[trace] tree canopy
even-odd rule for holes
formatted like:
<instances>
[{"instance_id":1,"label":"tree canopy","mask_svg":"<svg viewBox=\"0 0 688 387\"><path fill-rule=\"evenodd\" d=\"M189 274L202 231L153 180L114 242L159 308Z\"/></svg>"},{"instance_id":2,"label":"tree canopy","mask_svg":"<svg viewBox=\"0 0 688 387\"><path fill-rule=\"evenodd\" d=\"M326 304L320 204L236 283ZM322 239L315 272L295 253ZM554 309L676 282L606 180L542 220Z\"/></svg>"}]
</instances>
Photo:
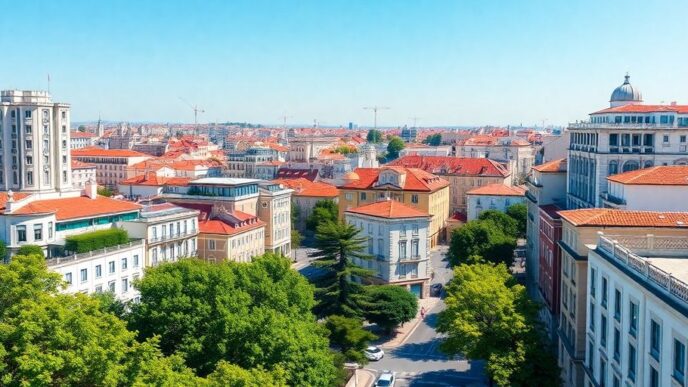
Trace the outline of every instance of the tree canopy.
<instances>
[{"instance_id":1,"label":"tree canopy","mask_svg":"<svg viewBox=\"0 0 688 387\"><path fill-rule=\"evenodd\" d=\"M335 315L327 316L325 325L330 332L330 339L332 343L338 347L347 360L365 364L367 360L363 352L370 341L378 337L363 328L361 319L353 317L347 317Z\"/></svg>"},{"instance_id":2,"label":"tree canopy","mask_svg":"<svg viewBox=\"0 0 688 387\"><path fill-rule=\"evenodd\" d=\"M31 244L27 244L20 247L17 252L17 255L39 255L44 256L44 254L43 250L40 246Z\"/></svg>"},{"instance_id":3,"label":"tree canopy","mask_svg":"<svg viewBox=\"0 0 688 387\"><path fill-rule=\"evenodd\" d=\"M160 349L167 355L178 353L199 376L205 376L213 372L222 360L248 370L261 368L269 372L283 372L288 385L328 385L338 377L333 355L329 349L326 329L316 322L311 310L314 304L312 287L306 279L291 269L288 259L267 253L250 264L230 263L215 264L190 259L149 269L138 285L142 301L133 305L130 317L130 328L137 330L141 340L160 335Z\"/></svg>"},{"instance_id":4,"label":"tree canopy","mask_svg":"<svg viewBox=\"0 0 688 387\"><path fill-rule=\"evenodd\" d=\"M382 142L383 136L382 132L379 132L381 131L374 129L372 129L368 131L366 138L367 142L372 143L378 143Z\"/></svg>"},{"instance_id":5,"label":"tree canopy","mask_svg":"<svg viewBox=\"0 0 688 387\"><path fill-rule=\"evenodd\" d=\"M316 294L318 302L314 312L319 316L338 315L349 317L361 315L360 305L362 293L362 286L352 281L352 275L364 278L369 276L371 272L354 264L353 259L369 259L370 257L365 253L367 238L360 235L360 230L351 224L340 222L329 222L318 225L315 244L317 248L312 255L316 260L313 265L326 270L327 274L320 279L317 285Z\"/></svg>"},{"instance_id":6,"label":"tree canopy","mask_svg":"<svg viewBox=\"0 0 688 387\"><path fill-rule=\"evenodd\" d=\"M442 135L438 133L430 135L423 140L423 143L432 146L438 146L441 144L442 140Z\"/></svg>"},{"instance_id":7,"label":"tree canopy","mask_svg":"<svg viewBox=\"0 0 688 387\"><path fill-rule=\"evenodd\" d=\"M502 386L546 386L559 384L559 372L556 362L542 339L542 333L537 318L537 306L528 298L524 287L517 284L504 265L476 264L459 266L454 269L454 278L447 287L446 308L439 316L438 331L448 334L440 349L449 354L463 354L469 358L486 359L486 371L491 380Z\"/></svg>"},{"instance_id":8,"label":"tree canopy","mask_svg":"<svg viewBox=\"0 0 688 387\"><path fill-rule=\"evenodd\" d=\"M514 237L504 234L501 227L496 225L493 221L489 220L476 220L468 222L463 226L452 231L451 239L448 254L448 260L452 265L469 264L483 262L504 263L509 267L513 262L513 251L516 246L516 241Z\"/></svg>"},{"instance_id":9,"label":"tree canopy","mask_svg":"<svg viewBox=\"0 0 688 387\"><path fill-rule=\"evenodd\" d=\"M387 147L387 160L396 160L399 156L399 152L404 149L405 145L404 141L400 138L394 135L390 140Z\"/></svg>"},{"instance_id":10,"label":"tree canopy","mask_svg":"<svg viewBox=\"0 0 688 387\"><path fill-rule=\"evenodd\" d=\"M515 219L511 217L503 212L496 210L487 210L480 213L478 219L482 221L492 221L505 235L513 237L518 237L518 225Z\"/></svg>"},{"instance_id":11,"label":"tree canopy","mask_svg":"<svg viewBox=\"0 0 688 387\"><path fill-rule=\"evenodd\" d=\"M512 205L507 208L506 213L507 215L515 220L517 224L518 236L520 237L524 237L526 233L527 221L527 208L526 204L522 203L518 203Z\"/></svg>"},{"instance_id":12,"label":"tree canopy","mask_svg":"<svg viewBox=\"0 0 688 387\"><path fill-rule=\"evenodd\" d=\"M318 200L315 205L312 212L306 220L306 225L309 230L316 231L319 225L329 222L337 222L339 213L338 204L331 200L326 199L322 200Z\"/></svg>"},{"instance_id":13,"label":"tree canopy","mask_svg":"<svg viewBox=\"0 0 688 387\"><path fill-rule=\"evenodd\" d=\"M413 319L417 313L418 307L418 302L417 297L401 286L390 285L365 286L365 311L364 315L366 319L384 329L386 333L390 333L399 326Z\"/></svg>"}]
</instances>

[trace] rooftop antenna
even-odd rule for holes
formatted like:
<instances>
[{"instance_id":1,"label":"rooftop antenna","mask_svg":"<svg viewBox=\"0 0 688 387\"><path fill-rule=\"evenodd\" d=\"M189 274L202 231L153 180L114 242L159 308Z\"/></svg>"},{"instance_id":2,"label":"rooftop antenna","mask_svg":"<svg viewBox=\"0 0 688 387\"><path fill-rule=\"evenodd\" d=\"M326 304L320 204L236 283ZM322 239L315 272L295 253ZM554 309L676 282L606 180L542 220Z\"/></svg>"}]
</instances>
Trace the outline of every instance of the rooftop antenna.
<instances>
[{"instance_id":1,"label":"rooftop antenna","mask_svg":"<svg viewBox=\"0 0 688 387\"><path fill-rule=\"evenodd\" d=\"M381 106L369 106L367 107L363 107L364 110L372 110L374 113L374 129L377 129L377 116L378 110L389 110L390 108L391 107Z\"/></svg>"},{"instance_id":2,"label":"rooftop antenna","mask_svg":"<svg viewBox=\"0 0 688 387\"><path fill-rule=\"evenodd\" d=\"M411 120L413 120L413 127L416 128L417 128L417 123L421 118L422 117L417 117L413 116L415 117L410 117Z\"/></svg>"},{"instance_id":3,"label":"rooftop antenna","mask_svg":"<svg viewBox=\"0 0 688 387\"><path fill-rule=\"evenodd\" d=\"M195 136L199 135L198 134L198 126L197 128L198 123L197 119L198 117L198 113L205 113L205 110L204 110L197 105L193 105L180 96L179 99L189 106L193 111L194 113L194 128Z\"/></svg>"},{"instance_id":4,"label":"rooftop antenna","mask_svg":"<svg viewBox=\"0 0 688 387\"><path fill-rule=\"evenodd\" d=\"M288 117L289 118L292 118L292 116L289 116L285 114L278 118L281 118L283 122L284 139L286 143L287 145L288 143L287 122Z\"/></svg>"}]
</instances>

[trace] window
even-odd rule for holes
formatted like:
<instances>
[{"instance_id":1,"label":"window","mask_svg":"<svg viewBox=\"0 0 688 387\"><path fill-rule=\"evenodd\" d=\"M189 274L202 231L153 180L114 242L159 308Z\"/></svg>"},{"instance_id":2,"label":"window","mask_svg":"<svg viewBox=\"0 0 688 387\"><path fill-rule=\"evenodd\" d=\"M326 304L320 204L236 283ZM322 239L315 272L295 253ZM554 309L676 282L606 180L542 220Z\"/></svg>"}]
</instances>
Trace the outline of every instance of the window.
<instances>
[{"instance_id":1,"label":"window","mask_svg":"<svg viewBox=\"0 0 688 387\"><path fill-rule=\"evenodd\" d=\"M418 195L416 194L412 194L411 197L411 202L415 204L417 204L419 202Z\"/></svg>"},{"instance_id":2,"label":"window","mask_svg":"<svg viewBox=\"0 0 688 387\"><path fill-rule=\"evenodd\" d=\"M609 145L612 146L618 146L618 134L610 134L609 137Z\"/></svg>"},{"instance_id":3,"label":"window","mask_svg":"<svg viewBox=\"0 0 688 387\"><path fill-rule=\"evenodd\" d=\"M589 341L588 344L588 369L592 371L593 371L594 355L594 346L592 341Z\"/></svg>"},{"instance_id":4,"label":"window","mask_svg":"<svg viewBox=\"0 0 688 387\"><path fill-rule=\"evenodd\" d=\"M53 238L53 222L48 222L48 238L51 239Z\"/></svg>"},{"instance_id":5,"label":"window","mask_svg":"<svg viewBox=\"0 0 688 387\"><path fill-rule=\"evenodd\" d=\"M616 375L613 375L613 387L619 387L621 386L620 382L620 378Z\"/></svg>"},{"instance_id":6,"label":"window","mask_svg":"<svg viewBox=\"0 0 688 387\"><path fill-rule=\"evenodd\" d=\"M88 279L87 269L81 269L80 272L80 278L81 282L86 282Z\"/></svg>"},{"instance_id":7,"label":"window","mask_svg":"<svg viewBox=\"0 0 688 387\"><path fill-rule=\"evenodd\" d=\"M72 283L72 274L70 271L69 273L65 273L64 277L65 281L68 285L71 285Z\"/></svg>"},{"instance_id":8,"label":"window","mask_svg":"<svg viewBox=\"0 0 688 387\"><path fill-rule=\"evenodd\" d=\"M352 193L345 193L345 199L349 201L353 200L352 199Z\"/></svg>"},{"instance_id":9,"label":"window","mask_svg":"<svg viewBox=\"0 0 688 387\"><path fill-rule=\"evenodd\" d=\"M109 268L108 272L111 274L115 272L115 261L110 261L108 264Z\"/></svg>"},{"instance_id":10,"label":"window","mask_svg":"<svg viewBox=\"0 0 688 387\"><path fill-rule=\"evenodd\" d=\"M32 111L28 110L26 110L25 113L25 118L31 118L32 116Z\"/></svg>"},{"instance_id":11,"label":"window","mask_svg":"<svg viewBox=\"0 0 688 387\"><path fill-rule=\"evenodd\" d=\"M103 288L102 285L97 285L95 288L95 292L97 293L101 293L103 292Z\"/></svg>"},{"instance_id":12,"label":"window","mask_svg":"<svg viewBox=\"0 0 688 387\"><path fill-rule=\"evenodd\" d=\"M418 225L414 224L412 230L412 234L414 235L418 235L419 229Z\"/></svg>"},{"instance_id":13,"label":"window","mask_svg":"<svg viewBox=\"0 0 688 387\"><path fill-rule=\"evenodd\" d=\"M412 257L416 258L420 256L419 253L419 241L417 240L412 240L411 247L412 245Z\"/></svg>"},{"instance_id":14,"label":"window","mask_svg":"<svg viewBox=\"0 0 688 387\"><path fill-rule=\"evenodd\" d=\"M600 343L602 347L606 348L607 332L607 319L605 315L601 315L601 322Z\"/></svg>"},{"instance_id":15,"label":"window","mask_svg":"<svg viewBox=\"0 0 688 387\"><path fill-rule=\"evenodd\" d=\"M100 265L96 265L95 268L95 277L97 278L101 278L102 274L102 266Z\"/></svg>"},{"instance_id":16,"label":"window","mask_svg":"<svg viewBox=\"0 0 688 387\"><path fill-rule=\"evenodd\" d=\"M684 135L681 135L680 137L680 141L681 143L685 143L686 141L686 137L688 136Z\"/></svg>"},{"instance_id":17,"label":"window","mask_svg":"<svg viewBox=\"0 0 688 387\"><path fill-rule=\"evenodd\" d=\"M595 330L595 305L592 301L590 302L589 327L591 332L594 332Z\"/></svg>"},{"instance_id":18,"label":"window","mask_svg":"<svg viewBox=\"0 0 688 387\"><path fill-rule=\"evenodd\" d=\"M669 135L663 135L663 143L668 144L669 142Z\"/></svg>"},{"instance_id":19,"label":"window","mask_svg":"<svg viewBox=\"0 0 688 387\"><path fill-rule=\"evenodd\" d=\"M123 278L121 281L122 288L122 292L124 293L128 292L129 288L129 283L128 278Z\"/></svg>"},{"instance_id":20,"label":"window","mask_svg":"<svg viewBox=\"0 0 688 387\"><path fill-rule=\"evenodd\" d=\"M655 359L659 361L660 355L661 329L660 325L652 318L650 329L650 353Z\"/></svg>"},{"instance_id":21,"label":"window","mask_svg":"<svg viewBox=\"0 0 688 387\"><path fill-rule=\"evenodd\" d=\"M127 258L122 258L121 261L121 268L122 270L126 270L128 267L128 262Z\"/></svg>"},{"instance_id":22,"label":"window","mask_svg":"<svg viewBox=\"0 0 688 387\"><path fill-rule=\"evenodd\" d=\"M399 258L401 259L405 259L407 255L406 254L406 241L401 241L398 243L399 249Z\"/></svg>"},{"instance_id":23,"label":"window","mask_svg":"<svg viewBox=\"0 0 688 387\"><path fill-rule=\"evenodd\" d=\"M16 225L17 237L18 242L24 242L27 240L26 231L26 226L22 225L18 225L17 227Z\"/></svg>"},{"instance_id":24,"label":"window","mask_svg":"<svg viewBox=\"0 0 688 387\"><path fill-rule=\"evenodd\" d=\"M592 268L591 267L590 276L590 293L593 298L595 295L595 290L596 286L595 282L596 278L596 269Z\"/></svg>"},{"instance_id":25,"label":"window","mask_svg":"<svg viewBox=\"0 0 688 387\"><path fill-rule=\"evenodd\" d=\"M629 332L634 338L636 335L638 324L638 305L632 301L629 304Z\"/></svg>"},{"instance_id":26,"label":"window","mask_svg":"<svg viewBox=\"0 0 688 387\"><path fill-rule=\"evenodd\" d=\"M42 224L35 224L34 227L34 240L38 241L42 240Z\"/></svg>"},{"instance_id":27,"label":"window","mask_svg":"<svg viewBox=\"0 0 688 387\"><path fill-rule=\"evenodd\" d=\"M27 140L26 139L25 144L26 149L32 149L32 140Z\"/></svg>"},{"instance_id":28,"label":"window","mask_svg":"<svg viewBox=\"0 0 688 387\"><path fill-rule=\"evenodd\" d=\"M360 195L360 200L363 201L367 200L367 196L365 192L361 192Z\"/></svg>"},{"instance_id":29,"label":"window","mask_svg":"<svg viewBox=\"0 0 688 387\"><path fill-rule=\"evenodd\" d=\"M601 298L601 305L606 308L607 304L607 300L608 294L607 293L608 282L606 277L602 277L601 284L601 293L602 291Z\"/></svg>"},{"instance_id":30,"label":"window","mask_svg":"<svg viewBox=\"0 0 688 387\"><path fill-rule=\"evenodd\" d=\"M617 289L615 289L614 310L614 316L615 320L620 321L621 311L621 292Z\"/></svg>"},{"instance_id":31,"label":"window","mask_svg":"<svg viewBox=\"0 0 688 387\"><path fill-rule=\"evenodd\" d=\"M115 292L115 281L109 281L108 284L108 290L113 293Z\"/></svg>"},{"instance_id":32,"label":"window","mask_svg":"<svg viewBox=\"0 0 688 387\"><path fill-rule=\"evenodd\" d=\"M673 377L682 385L684 381L685 363L685 345L680 341L674 338L673 370Z\"/></svg>"},{"instance_id":33,"label":"window","mask_svg":"<svg viewBox=\"0 0 688 387\"><path fill-rule=\"evenodd\" d=\"M139 255L134 255L133 258L133 265L135 268L139 267Z\"/></svg>"},{"instance_id":34,"label":"window","mask_svg":"<svg viewBox=\"0 0 688 387\"><path fill-rule=\"evenodd\" d=\"M27 185L33 185L33 172L29 171L28 173L27 171Z\"/></svg>"},{"instance_id":35,"label":"window","mask_svg":"<svg viewBox=\"0 0 688 387\"><path fill-rule=\"evenodd\" d=\"M600 386L604 386L606 381L606 361L602 358L600 358L600 363L599 380L599 384Z\"/></svg>"},{"instance_id":36,"label":"window","mask_svg":"<svg viewBox=\"0 0 688 387\"><path fill-rule=\"evenodd\" d=\"M215 250L216 247L215 240L210 239L209 241L208 239L208 249L211 250Z\"/></svg>"},{"instance_id":37,"label":"window","mask_svg":"<svg viewBox=\"0 0 688 387\"><path fill-rule=\"evenodd\" d=\"M33 163L33 161L32 156L26 156L26 164L28 165L32 165Z\"/></svg>"},{"instance_id":38,"label":"window","mask_svg":"<svg viewBox=\"0 0 688 387\"><path fill-rule=\"evenodd\" d=\"M659 374L657 370L653 367L651 365L650 370L650 387L659 387Z\"/></svg>"},{"instance_id":39,"label":"window","mask_svg":"<svg viewBox=\"0 0 688 387\"><path fill-rule=\"evenodd\" d=\"M635 380L636 368L636 361L637 363L636 354L636 349L633 345L629 343L628 350L628 377L629 379L634 381Z\"/></svg>"},{"instance_id":40,"label":"window","mask_svg":"<svg viewBox=\"0 0 688 387\"><path fill-rule=\"evenodd\" d=\"M614 329L614 334L613 351L613 355L614 359L618 362L620 361L620 339L621 341L620 333L619 329L615 328Z\"/></svg>"}]
</instances>

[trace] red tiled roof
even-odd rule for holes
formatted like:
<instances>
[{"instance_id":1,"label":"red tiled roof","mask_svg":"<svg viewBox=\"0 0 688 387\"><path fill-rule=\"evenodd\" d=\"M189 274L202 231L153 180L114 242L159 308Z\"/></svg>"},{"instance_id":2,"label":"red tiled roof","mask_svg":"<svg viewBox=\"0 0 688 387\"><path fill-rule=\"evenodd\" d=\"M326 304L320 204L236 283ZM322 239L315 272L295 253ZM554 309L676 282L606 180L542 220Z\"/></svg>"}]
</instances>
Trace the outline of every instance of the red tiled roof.
<instances>
[{"instance_id":1,"label":"red tiled roof","mask_svg":"<svg viewBox=\"0 0 688 387\"><path fill-rule=\"evenodd\" d=\"M400 187L404 190L413 191L433 192L449 185L448 181L418 168L410 168L386 165L380 168L355 168L354 173L358 175L360 179L344 184L340 188L346 189L376 189L375 185L381 172L387 170L394 170L400 173L405 173L406 177L404 187Z\"/></svg>"},{"instance_id":2,"label":"red tiled roof","mask_svg":"<svg viewBox=\"0 0 688 387\"><path fill-rule=\"evenodd\" d=\"M404 218L429 217L431 216L429 214L394 200L385 200L374 203L347 210L345 212L384 218L391 218L395 219Z\"/></svg>"},{"instance_id":3,"label":"red tiled roof","mask_svg":"<svg viewBox=\"0 0 688 387\"><path fill-rule=\"evenodd\" d=\"M190 181L194 179L190 178L184 177L169 177L157 176L154 171L144 175L137 176L127 179L123 180L118 184L126 185L149 186L187 186Z\"/></svg>"},{"instance_id":4,"label":"red tiled roof","mask_svg":"<svg viewBox=\"0 0 688 387\"><path fill-rule=\"evenodd\" d=\"M272 181L283 185L294 190L293 196L310 197L326 197L333 198L339 196L339 190L334 186L330 184L319 182L313 182L304 178L299 178L295 179L276 179Z\"/></svg>"},{"instance_id":5,"label":"red tiled roof","mask_svg":"<svg viewBox=\"0 0 688 387\"><path fill-rule=\"evenodd\" d=\"M1 193L0 191L0 210L4 210L5 209L8 196L6 191L2 191ZM30 195L31 194L19 192L13 192L13 198L15 202L23 199Z\"/></svg>"},{"instance_id":6,"label":"red tiled roof","mask_svg":"<svg viewBox=\"0 0 688 387\"><path fill-rule=\"evenodd\" d=\"M71 159L71 168L74 169L79 169L96 168L96 165L92 163L87 163L83 162L73 159Z\"/></svg>"},{"instance_id":7,"label":"red tiled roof","mask_svg":"<svg viewBox=\"0 0 688 387\"><path fill-rule=\"evenodd\" d=\"M640 113L663 112L673 112L681 114L688 114L688 105L656 105L634 104L620 106L607 108L590 114L618 113Z\"/></svg>"},{"instance_id":8,"label":"red tiled roof","mask_svg":"<svg viewBox=\"0 0 688 387\"><path fill-rule=\"evenodd\" d=\"M94 133L77 131L70 131L70 138L93 138L97 136Z\"/></svg>"},{"instance_id":9,"label":"red tiled roof","mask_svg":"<svg viewBox=\"0 0 688 387\"><path fill-rule=\"evenodd\" d=\"M550 161L536 166L533 166L532 169L542 173L546 173L567 172L567 159L563 158L564 159L559 159Z\"/></svg>"},{"instance_id":10,"label":"red tiled roof","mask_svg":"<svg viewBox=\"0 0 688 387\"><path fill-rule=\"evenodd\" d=\"M418 168L430 173L441 175L470 176L478 176L489 177L493 176L502 177L507 177L510 173L499 163L486 158L463 158L443 156L429 156L407 155L391 162L386 165L395 166L400 166L410 168Z\"/></svg>"},{"instance_id":11,"label":"red tiled roof","mask_svg":"<svg viewBox=\"0 0 688 387\"><path fill-rule=\"evenodd\" d=\"M199 214L198 219L201 220L207 220L212 212L213 206L212 204L191 203L185 202L178 203L174 203L177 205L189 209L198 210Z\"/></svg>"},{"instance_id":12,"label":"red tiled roof","mask_svg":"<svg viewBox=\"0 0 688 387\"><path fill-rule=\"evenodd\" d=\"M631 185L688 185L688 166L656 166L623 173L606 177L610 181Z\"/></svg>"},{"instance_id":13,"label":"red tiled roof","mask_svg":"<svg viewBox=\"0 0 688 387\"><path fill-rule=\"evenodd\" d=\"M64 220L86 218L98 216L128 212L139 210L142 206L136 203L114 199L102 196L98 196L94 199L84 196L79 197L41 200L34 201L27 204L12 212L12 214L23 215L45 213L55 213L56 220Z\"/></svg>"},{"instance_id":14,"label":"red tiled roof","mask_svg":"<svg viewBox=\"0 0 688 387\"><path fill-rule=\"evenodd\" d=\"M540 210L545 213L552 219L560 219L561 216L560 216L558 212L562 210L560 207L554 204L549 204L547 205L543 205L539 206Z\"/></svg>"},{"instance_id":15,"label":"red tiled roof","mask_svg":"<svg viewBox=\"0 0 688 387\"><path fill-rule=\"evenodd\" d=\"M277 178L280 179L284 178L285 179L304 178L314 182L318 175L318 170L314 169L300 169L284 168L280 168L277 173Z\"/></svg>"},{"instance_id":16,"label":"red tiled roof","mask_svg":"<svg viewBox=\"0 0 688 387\"><path fill-rule=\"evenodd\" d=\"M504 196L525 196L525 191L523 188L515 186L509 186L499 183L491 184L469 190L466 194L475 195L481 195Z\"/></svg>"},{"instance_id":17,"label":"red tiled roof","mask_svg":"<svg viewBox=\"0 0 688 387\"><path fill-rule=\"evenodd\" d=\"M561 217L575 226L639 227L688 227L688 212L667 212L645 211L631 211L603 208L590 208L588 209L583 209L560 211L559 213Z\"/></svg>"},{"instance_id":18,"label":"red tiled roof","mask_svg":"<svg viewBox=\"0 0 688 387\"><path fill-rule=\"evenodd\" d=\"M258 219L256 219L252 222L245 223L244 225L236 226L233 225L220 219L209 219L211 220L199 221L199 233L227 235L233 235L238 234L266 226L264 222Z\"/></svg>"},{"instance_id":19,"label":"red tiled roof","mask_svg":"<svg viewBox=\"0 0 688 387\"><path fill-rule=\"evenodd\" d=\"M127 149L105 149L98 147L84 147L86 148L74 149L71 150L71 155L74 157L82 156L111 157L150 157L149 155L139 152Z\"/></svg>"}]
</instances>

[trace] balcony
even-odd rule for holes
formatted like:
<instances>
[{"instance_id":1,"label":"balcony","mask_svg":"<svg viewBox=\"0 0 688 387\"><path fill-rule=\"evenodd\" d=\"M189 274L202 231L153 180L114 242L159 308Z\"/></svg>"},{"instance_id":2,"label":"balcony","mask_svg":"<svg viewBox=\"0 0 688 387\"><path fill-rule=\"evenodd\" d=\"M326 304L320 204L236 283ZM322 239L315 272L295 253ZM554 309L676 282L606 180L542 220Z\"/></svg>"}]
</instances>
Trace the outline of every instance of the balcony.
<instances>
[{"instance_id":1,"label":"balcony","mask_svg":"<svg viewBox=\"0 0 688 387\"><path fill-rule=\"evenodd\" d=\"M638 130L657 129L671 129L680 127L675 124L644 123L601 123L579 122L577 123L569 123L568 129L586 130L611 129Z\"/></svg>"},{"instance_id":2,"label":"balcony","mask_svg":"<svg viewBox=\"0 0 688 387\"><path fill-rule=\"evenodd\" d=\"M142 239L130 241L129 243L103 248L84 253L74 254L62 257L53 257L46 260L48 267L56 266L67 263L75 263L79 261L93 259L105 255L111 255L121 251L144 245L144 240Z\"/></svg>"},{"instance_id":3,"label":"balcony","mask_svg":"<svg viewBox=\"0 0 688 387\"><path fill-rule=\"evenodd\" d=\"M151 238L148 240L148 244L151 245L166 242L182 239L185 239L194 236L198 234L198 229L193 229L187 232L169 234Z\"/></svg>"}]
</instances>

